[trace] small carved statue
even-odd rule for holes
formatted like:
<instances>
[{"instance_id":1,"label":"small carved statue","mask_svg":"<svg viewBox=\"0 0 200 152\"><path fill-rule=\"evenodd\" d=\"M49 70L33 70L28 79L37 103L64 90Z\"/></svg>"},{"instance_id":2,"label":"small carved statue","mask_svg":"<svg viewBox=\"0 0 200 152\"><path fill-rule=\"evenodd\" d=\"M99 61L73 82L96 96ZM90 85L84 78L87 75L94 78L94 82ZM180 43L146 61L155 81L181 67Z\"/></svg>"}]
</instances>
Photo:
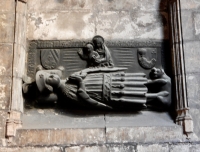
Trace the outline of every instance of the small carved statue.
<instances>
[{"instance_id":1,"label":"small carved statue","mask_svg":"<svg viewBox=\"0 0 200 152\"><path fill-rule=\"evenodd\" d=\"M83 50L79 50L78 53L78 54L82 60L86 60L88 62L87 66L88 64L88 67L95 67L100 65L100 61L99 63L100 58L99 54L95 51L94 52L94 47L92 43L87 43L86 45L86 49L83 54Z\"/></svg>"},{"instance_id":2,"label":"small carved statue","mask_svg":"<svg viewBox=\"0 0 200 152\"><path fill-rule=\"evenodd\" d=\"M146 85L148 88L148 92L146 96L147 98L147 105L150 106L162 109L164 108L165 109L169 108L171 104L171 81L170 77L168 77L165 73L163 69L155 68L156 67L152 68L151 72L150 73L150 78L152 79L147 81Z\"/></svg>"},{"instance_id":3,"label":"small carved statue","mask_svg":"<svg viewBox=\"0 0 200 152\"><path fill-rule=\"evenodd\" d=\"M92 41L94 45L94 49L100 56L99 62L101 66L108 66L112 67L114 66L111 55L109 50L105 44L104 42L104 38L101 36L98 35L96 36L92 39Z\"/></svg>"}]
</instances>

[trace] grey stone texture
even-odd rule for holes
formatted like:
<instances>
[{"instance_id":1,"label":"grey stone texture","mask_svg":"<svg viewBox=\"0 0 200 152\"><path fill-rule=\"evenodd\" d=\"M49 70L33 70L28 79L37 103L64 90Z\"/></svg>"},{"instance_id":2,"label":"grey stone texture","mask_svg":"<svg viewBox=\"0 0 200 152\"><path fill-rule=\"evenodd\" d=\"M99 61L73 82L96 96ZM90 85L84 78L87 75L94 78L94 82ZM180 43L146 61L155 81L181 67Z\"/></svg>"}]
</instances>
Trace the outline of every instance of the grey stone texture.
<instances>
[{"instance_id":1,"label":"grey stone texture","mask_svg":"<svg viewBox=\"0 0 200 152\"><path fill-rule=\"evenodd\" d=\"M5 139L5 126L10 103L12 101L12 108L15 110L23 111L23 101L21 92L22 78L24 72L26 52L26 39L58 40L69 39L89 39L97 34L101 35L108 39L169 39L169 29L167 1L159 0L148 0L148 3L141 0L49 0L30 0L25 3L20 1L16 8L16 27L14 30L15 16L15 0L6 0L6 3L0 3L0 51L1 55L0 60L0 146L10 145L10 147L0 147L0 152L67 152L65 151L74 152L74 151L87 152L93 151L102 152L106 151L113 152L147 152L165 151L174 152L198 152L200 148L199 142L190 143L184 140L181 127L173 125L165 126L137 126L131 127L134 123L132 122L116 127L115 124L123 119L121 115L114 120L109 114L106 118L109 123L104 123L104 117L100 116L97 122L90 118L86 120L78 118L74 120L70 119L65 121L73 123L68 126L69 127L57 129L45 129L49 124L45 124L42 129L29 129L36 126L27 126L22 129L17 131L17 135L12 144L7 143ZM200 124L199 120L200 116L200 86L199 60L200 36L200 0L181 0L181 13L186 74L187 78L187 90L190 109L190 113L193 117L195 134L200 138ZM85 123L90 122L86 128L82 129L80 127L83 122ZM39 119L34 119L35 123L43 122ZM99 128L94 129L94 126L101 124ZM70 128L75 124L77 125L75 129ZM127 121L137 121L128 119ZM39 113L44 112L40 109ZM143 125L143 122L138 123ZM14 40L14 33L16 37ZM11 100L11 93L13 100ZM63 119L57 121L63 121Z\"/></svg>"},{"instance_id":2,"label":"grey stone texture","mask_svg":"<svg viewBox=\"0 0 200 152\"><path fill-rule=\"evenodd\" d=\"M48 145L67 145L65 146L73 145L92 144L104 144L105 138L105 133L104 129L100 129L96 128L98 129L35 129L27 130L29 129L23 130L25 129L19 129L16 136L15 141L12 142L11 145L24 146L31 146Z\"/></svg>"},{"instance_id":3,"label":"grey stone texture","mask_svg":"<svg viewBox=\"0 0 200 152\"><path fill-rule=\"evenodd\" d=\"M151 0L146 3L140 0L128 0L122 1L118 0L112 1L96 0L98 1L86 0L61 0L63 1L55 0L57 1L50 0L46 1L30 0L28 3L28 20L27 35L28 39L41 39L45 40L52 39L71 39L75 38L82 39L88 39L95 35L103 35L107 39L116 39L114 38L123 39L143 39L147 38L160 39L168 39L168 23L167 6L167 2L159 1L161 0L155 1Z\"/></svg>"},{"instance_id":4,"label":"grey stone texture","mask_svg":"<svg viewBox=\"0 0 200 152\"><path fill-rule=\"evenodd\" d=\"M199 34L200 24L200 10L199 12L200 5L200 1L198 0L182 0L181 3L181 19L183 35L183 44L185 63L186 77L187 89L187 93L190 110L189 110L191 115L193 119L194 127L194 131L199 138L200 136L200 125L198 119L199 121L199 110L200 106L199 97L199 93L200 89L198 85L199 85L200 81L199 75L200 67L199 57L200 39L200 32Z\"/></svg>"}]
</instances>

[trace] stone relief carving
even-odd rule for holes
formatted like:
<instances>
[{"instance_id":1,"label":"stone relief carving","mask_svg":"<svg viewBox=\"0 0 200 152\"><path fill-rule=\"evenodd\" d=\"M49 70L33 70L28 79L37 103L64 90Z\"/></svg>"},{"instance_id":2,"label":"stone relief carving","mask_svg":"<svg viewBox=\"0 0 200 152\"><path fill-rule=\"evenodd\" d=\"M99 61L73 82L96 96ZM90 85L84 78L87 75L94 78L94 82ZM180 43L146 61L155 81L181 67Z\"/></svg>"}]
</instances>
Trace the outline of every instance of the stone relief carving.
<instances>
[{"instance_id":1,"label":"stone relief carving","mask_svg":"<svg viewBox=\"0 0 200 152\"><path fill-rule=\"evenodd\" d=\"M146 69L150 69L154 67L156 63L157 55L157 53L155 49L139 48L137 54L138 52L138 61L141 67L145 68ZM150 52L149 53L149 54L146 53Z\"/></svg>"},{"instance_id":2,"label":"stone relief carving","mask_svg":"<svg viewBox=\"0 0 200 152\"><path fill-rule=\"evenodd\" d=\"M32 61L37 61L39 65L35 69L35 76L31 78L31 81L24 81L23 90L25 97L31 97L32 92L37 92L36 99L39 102L53 102L57 101L62 102L72 102L85 107L94 107L104 109L119 109L127 107L139 108L154 107L163 109L167 109L171 103L171 80L165 73L160 64L156 47L149 48L149 45L137 46L140 48L123 47L125 45L120 42L121 47L111 47L112 52L108 48L102 36L97 35L90 42L84 43L79 43L72 45L72 42L61 43L49 42L39 43L30 46L29 60ZM37 50L39 50L40 57L36 59L32 60L33 52L38 55ZM74 67L79 67L80 71L76 68L76 71L71 71L69 70ZM131 61L137 57L139 63ZM86 60L87 64L82 68L80 68ZM115 56L114 52L118 52L119 55ZM126 64L121 64L120 59ZM134 66L129 67L133 62ZM28 61L28 68L30 62ZM63 44L69 44L67 45L61 45ZM58 45L63 47L58 47ZM123 66L127 64L128 66Z\"/></svg>"}]
</instances>

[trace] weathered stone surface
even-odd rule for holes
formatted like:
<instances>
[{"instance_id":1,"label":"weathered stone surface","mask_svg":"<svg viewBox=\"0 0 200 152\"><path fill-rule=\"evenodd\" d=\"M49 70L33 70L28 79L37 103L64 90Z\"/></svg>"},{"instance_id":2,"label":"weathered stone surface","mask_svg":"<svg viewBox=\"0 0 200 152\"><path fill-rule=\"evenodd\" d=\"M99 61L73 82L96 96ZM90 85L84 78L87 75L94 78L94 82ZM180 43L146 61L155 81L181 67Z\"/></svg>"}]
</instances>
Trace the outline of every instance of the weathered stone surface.
<instances>
[{"instance_id":1,"label":"weathered stone surface","mask_svg":"<svg viewBox=\"0 0 200 152\"><path fill-rule=\"evenodd\" d=\"M17 78L22 78L25 73L25 69L26 55L26 51L24 47L25 46L20 45L15 43L14 46L14 52L13 67L13 76Z\"/></svg>"},{"instance_id":2,"label":"weathered stone surface","mask_svg":"<svg viewBox=\"0 0 200 152\"><path fill-rule=\"evenodd\" d=\"M147 0L149 1L138 0L139 8L139 12L140 10L144 11L148 11L147 10L149 11L162 10L167 10L167 2L166 0L162 1L164 0Z\"/></svg>"},{"instance_id":3,"label":"weathered stone surface","mask_svg":"<svg viewBox=\"0 0 200 152\"><path fill-rule=\"evenodd\" d=\"M137 152L169 152L169 148L168 145L154 144L152 145L138 145L137 148Z\"/></svg>"},{"instance_id":4,"label":"weathered stone surface","mask_svg":"<svg viewBox=\"0 0 200 152\"><path fill-rule=\"evenodd\" d=\"M7 111L0 110L0 139L5 138L5 132L6 128L5 130L7 115ZM0 141L0 145L1 147L1 143Z\"/></svg>"},{"instance_id":5,"label":"weathered stone surface","mask_svg":"<svg viewBox=\"0 0 200 152\"><path fill-rule=\"evenodd\" d=\"M11 76L12 72L12 63L13 49L13 45L11 44L0 44L0 55L1 53L0 62L0 76L6 75L7 76Z\"/></svg>"},{"instance_id":6,"label":"weathered stone surface","mask_svg":"<svg viewBox=\"0 0 200 152\"><path fill-rule=\"evenodd\" d=\"M14 143L19 146L24 146L47 145L70 145L93 144L103 144L105 141L105 130L103 129L33 129L31 130L21 129L17 131L17 133Z\"/></svg>"},{"instance_id":7,"label":"weathered stone surface","mask_svg":"<svg viewBox=\"0 0 200 152\"><path fill-rule=\"evenodd\" d=\"M194 29L195 31L194 26L194 21L193 12L188 10L185 10L181 12L182 29L183 36L183 40L195 40Z\"/></svg>"},{"instance_id":8,"label":"weathered stone surface","mask_svg":"<svg viewBox=\"0 0 200 152\"><path fill-rule=\"evenodd\" d=\"M131 142L136 143L141 142L145 143L154 142L181 142L183 139L181 126L176 126L178 127L129 127L111 128L106 128L106 137L107 143L127 143Z\"/></svg>"},{"instance_id":9,"label":"weathered stone surface","mask_svg":"<svg viewBox=\"0 0 200 152\"><path fill-rule=\"evenodd\" d=\"M6 0L6 2L1 2L0 5L0 13L5 12L14 13L15 9L15 1L13 0Z\"/></svg>"},{"instance_id":10,"label":"weathered stone surface","mask_svg":"<svg viewBox=\"0 0 200 152\"><path fill-rule=\"evenodd\" d=\"M17 4L16 8L16 12L22 14L22 15L26 15L27 9L27 4L21 1L18 1Z\"/></svg>"},{"instance_id":11,"label":"weathered stone surface","mask_svg":"<svg viewBox=\"0 0 200 152\"><path fill-rule=\"evenodd\" d=\"M200 70L199 62L200 50L199 52L200 45L199 41L192 41L190 42L185 42L184 44L184 48L185 64L186 71L187 75L189 73L199 72Z\"/></svg>"},{"instance_id":12,"label":"weathered stone surface","mask_svg":"<svg viewBox=\"0 0 200 152\"><path fill-rule=\"evenodd\" d=\"M200 39L200 12L196 13L194 13L194 20L195 32L195 36L199 37L197 38Z\"/></svg>"},{"instance_id":13,"label":"weathered stone surface","mask_svg":"<svg viewBox=\"0 0 200 152\"><path fill-rule=\"evenodd\" d=\"M187 84L187 94L189 102L190 109L191 108L196 108L200 109L200 101L199 103L200 97L200 74L198 73L196 74L187 74L186 80Z\"/></svg>"},{"instance_id":14,"label":"weathered stone surface","mask_svg":"<svg viewBox=\"0 0 200 152\"><path fill-rule=\"evenodd\" d=\"M82 10L86 9L87 10L92 10L90 9L94 8L94 4L97 3L98 5L98 0L95 1L91 0L28 0L27 6L28 8L28 12L32 12L44 10L53 10L57 11L62 10L72 10L76 11L78 10Z\"/></svg>"},{"instance_id":15,"label":"weathered stone surface","mask_svg":"<svg viewBox=\"0 0 200 152\"><path fill-rule=\"evenodd\" d=\"M167 8L167 1L156 0L150 0L147 2L145 2L141 0L123 0L125 1L117 0L112 1L108 0L94 0L96 1L90 0L47 0L49 1L41 0L29 0L28 3L28 10L29 12L33 11L42 10L40 9L47 10L67 10L72 9L70 10L81 9L88 9L92 11L96 12L96 10L101 11L120 11L124 10L131 11L141 10L144 11L148 10L149 11L162 10L166 10Z\"/></svg>"},{"instance_id":16,"label":"weathered stone surface","mask_svg":"<svg viewBox=\"0 0 200 152\"><path fill-rule=\"evenodd\" d=\"M9 76L0 76L0 109L8 109L9 107L10 101L11 95L10 97L11 93L11 77Z\"/></svg>"},{"instance_id":17,"label":"weathered stone surface","mask_svg":"<svg viewBox=\"0 0 200 152\"><path fill-rule=\"evenodd\" d=\"M136 146L130 145L123 145L125 144L116 145L110 144L112 145L107 145L107 151L110 152L135 152Z\"/></svg>"},{"instance_id":18,"label":"weathered stone surface","mask_svg":"<svg viewBox=\"0 0 200 152\"><path fill-rule=\"evenodd\" d=\"M39 13L32 13L28 14L28 38L31 39L44 39L42 40L57 39L61 40L64 39L88 39L94 36L95 34L95 27L94 20L91 13L87 11L79 11L77 12L67 12Z\"/></svg>"},{"instance_id":19,"label":"weathered stone surface","mask_svg":"<svg viewBox=\"0 0 200 152\"><path fill-rule=\"evenodd\" d=\"M200 7L200 1L198 0L181 0L181 9L197 9L197 11Z\"/></svg>"},{"instance_id":20,"label":"weathered stone surface","mask_svg":"<svg viewBox=\"0 0 200 152\"><path fill-rule=\"evenodd\" d=\"M69 147L65 148L65 152L106 152L107 150L106 146L75 146L73 147Z\"/></svg>"},{"instance_id":21,"label":"weathered stone surface","mask_svg":"<svg viewBox=\"0 0 200 152\"><path fill-rule=\"evenodd\" d=\"M176 145L172 145L170 148L170 152L199 152L200 148L200 145L196 145L184 144L178 144Z\"/></svg>"},{"instance_id":22,"label":"weathered stone surface","mask_svg":"<svg viewBox=\"0 0 200 152\"><path fill-rule=\"evenodd\" d=\"M165 112L161 113L161 112L159 113L151 111L140 111L140 112L121 114L117 113L111 114L106 114L105 117L106 123L106 127L112 127L110 128L119 127L135 127L146 126L150 127L155 126L176 126L172 119L169 115L170 114ZM152 119L153 118L155 119Z\"/></svg>"},{"instance_id":23,"label":"weathered stone surface","mask_svg":"<svg viewBox=\"0 0 200 152\"><path fill-rule=\"evenodd\" d=\"M27 109L29 110L25 110L25 112L23 116L23 129L45 129L50 128L48 129L55 128L65 128L63 129L70 128L74 128L84 129L82 130L89 128L99 128L103 129L105 128L105 124L104 115L102 114L92 114L86 111L75 110L63 109L65 110L51 109L31 109L33 110ZM38 121L37 122L37 123L34 122Z\"/></svg>"},{"instance_id":24,"label":"weathered stone surface","mask_svg":"<svg viewBox=\"0 0 200 152\"><path fill-rule=\"evenodd\" d=\"M189 111L191 116L192 116L194 128L194 132L198 137L199 139L200 137L200 128L199 130L200 126L200 121L199 120L200 116L200 112L199 108L189 108L191 109ZM189 99L189 103L190 105L190 101ZM197 106L199 107L199 105Z\"/></svg>"},{"instance_id":25,"label":"weathered stone surface","mask_svg":"<svg viewBox=\"0 0 200 152\"><path fill-rule=\"evenodd\" d=\"M22 88L22 80L21 78L13 77L12 90L12 100L11 104L12 104L11 106L12 110L15 110L23 112L23 103L24 99L23 101Z\"/></svg>"},{"instance_id":26,"label":"weathered stone surface","mask_svg":"<svg viewBox=\"0 0 200 152\"><path fill-rule=\"evenodd\" d=\"M14 147L8 148L4 147L0 147L0 151L3 152L63 152L62 149L63 148L57 147L22 147L24 148L20 147Z\"/></svg>"},{"instance_id":27,"label":"weathered stone surface","mask_svg":"<svg viewBox=\"0 0 200 152\"><path fill-rule=\"evenodd\" d=\"M13 12L13 14L7 13L1 13L0 16L0 31L1 29L0 36L0 42L3 43L12 43L14 40L14 20L15 16Z\"/></svg>"},{"instance_id":28,"label":"weathered stone surface","mask_svg":"<svg viewBox=\"0 0 200 152\"><path fill-rule=\"evenodd\" d=\"M133 13L123 11L119 12L111 11L107 11L109 12L104 12L100 13L97 17L97 33L98 35L102 35L105 37L103 38L112 39L116 38L121 39L136 39L134 38L141 39L151 39L149 38L156 39L167 39L168 37L168 19L167 14L163 12L163 13L159 14L151 13L133 12Z\"/></svg>"},{"instance_id":29,"label":"weathered stone surface","mask_svg":"<svg viewBox=\"0 0 200 152\"><path fill-rule=\"evenodd\" d=\"M26 16L19 13L16 15L16 25L15 34L16 38L15 39L15 43L19 44L25 47L26 47L26 29L25 31L26 27Z\"/></svg>"}]
</instances>

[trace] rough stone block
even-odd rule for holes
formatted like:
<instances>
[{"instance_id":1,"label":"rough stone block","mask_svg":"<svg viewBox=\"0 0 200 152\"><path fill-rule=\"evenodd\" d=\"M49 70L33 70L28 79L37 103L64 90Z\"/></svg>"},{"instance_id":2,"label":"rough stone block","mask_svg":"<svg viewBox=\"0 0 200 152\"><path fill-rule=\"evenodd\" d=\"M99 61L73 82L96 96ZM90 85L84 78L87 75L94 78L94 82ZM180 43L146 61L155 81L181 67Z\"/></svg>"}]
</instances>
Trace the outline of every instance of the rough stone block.
<instances>
[{"instance_id":1,"label":"rough stone block","mask_svg":"<svg viewBox=\"0 0 200 152\"><path fill-rule=\"evenodd\" d=\"M72 145L91 144L103 144L105 141L105 130L103 129L33 129L31 130L21 129L17 131L17 134L14 142L12 143L20 146L27 146L46 145L56 145Z\"/></svg>"},{"instance_id":2,"label":"rough stone block","mask_svg":"<svg viewBox=\"0 0 200 152\"><path fill-rule=\"evenodd\" d=\"M97 1L99 0L92 1L94 0L28 0L27 5L28 12L35 12L43 10L53 10L57 11L66 10L75 10L73 11L82 10L90 10L94 8L94 4L99 2Z\"/></svg>"},{"instance_id":3,"label":"rough stone block","mask_svg":"<svg viewBox=\"0 0 200 152\"><path fill-rule=\"evenodd\" d=\"M192 152L188 149L190 149L190 145L188 144L179 144L177 145L172 145L170 148L170 152ZM195 152L194 150L193 152Z\"/></svg>"},{"instance_id":4,"label":"rough stone block","mask_svg":"<svg viewBox=\"0 0 200 152\"><path fill-rule=\"evenodd\" d=\"M12 65L13 49L13 45L9 44L0 44L0 55L1 53L0 62L0 76L7 75L7 76L11 76L12 72Z\"/></svg>"},{"instance_id":5,"label":"rough stone block","mask_svg":"<svg viewBox=\"0 0 200 152\"><path fill-rule=\"evenodd\" d=\"M176 127L129 127L111 128L106 127L106 137L107 143L127 143L131 142L136 143L141 142L145 143L154 142L179 142L183 140L182 131L181 125Z\"/></svg>"},{"instance_id":6,"label":"rough stone block","mask_svg":"<svg viewBox=\"0 0 200 152\"><path fill-rule=\"evenodd\" d=\"M108 0L104 1L106 0L99 0L95 5L95 7L97 10L102 12L103 11L133 11L138 9L138 0L126 0L120 1L122 0L116 0L112 1Z\"/></svg>"},{"instance_id":7,"label":"rough stone block","mask_svg":"<svg viewBox=\"0 0 200 152\"><path fill-rule=\"evenodd\" d=\"M4 147L0 147L0 151L3 152L62 152L62 148L58 147L22 147L24 148L20 147L14 147L8 148Z\"/></svg>"},{"instance_id":8,"label":"rough stone block","mask_svg":"<svg viewBox=\"0 0 200 152\"><path fill-rule=\"evenodd\" d=\"M108 149L104 146L76 146L72 147L69 147L65 148L65 152L106 152L107 150Z\"/></svg>"},{"instance_id":9,"label":"rough stone block","mask_svg":"<svg viewBox=\"0 0 200 152\"><path fill-rule=\"evenodd\" d=\"M14 13L15 9L15 1L13 0L7 0L5 1L0 3L0 13L5 12Z\"/></svg>"},{"instance_id":10,"label":"rough stone block","mask_svg":"<svg viewBox=\"0 0 200 152\"><path fill-rule=\"evenodd\" d=\"M196 13L194 13L194 21L195 31L195 35L199 40L200 38L200 12Z\"/></svg>"},{"instance_id":11,"label":"rough stone block","mask_svg":"<svg viewBox=\"0 0 200 152\"><path fill-rule=\"evenodd\" d=\"M189 9L197 9L197 11L200 7L200 1L198 0L181 0L181 8L182 10Z\"/></svg>"},{"instance_id":12,"label":"rough stone block","mask_svg":"<svg viewBox=\"0 0 200 152\"><path fill-rule=\"evenodd\" d=\"M0 76L0 109L8 109L9 107L10 102L11 98L11 77L9 76Z\"/></svg>"},{"instance_id":13,"label":"rough stone block","mask_svg":"<svg viewBox=\"0 0 200 152\"><path fill-rule=\"evenodd\" d=\"M162 12L161 14L154 13L148 12L150 13L138 12L134 12L132 13L123 11L119 12L113 11L107 11L109 12L104 12L100 13L97 17L97 33L98 35L102 35L107 39L115 39L113 38L123 39L168 39L168 17L167 13Z\"/></svg>"},{"instance_id":14,"label":"rough stone block","mask_svg":"<svg viewBox=\"0 0 200 152\"><path fill-rule=\"evenodd\" d=\"M135 152L136 147L132 145L123 145L125 144L116 145L110 144L112 145L107 145L107 149L109 149L106 151L111 152Z\"/></svg>"},{"instance_id":15,"label":"rough stone block","mask_svg":"<svg viewBox=\"0 0 200 152\"><path fill-rule=\"evenodd\" d=\"M3 43L13 43L14 39L14 27L15 15L13 14L5 13L1 13L0 16L0 32L1 30L0 35L0 42Z\"/></svg>"},{"instance_id":16,"label":"rough stone block","mask_svg":"<svg viewBox=\"0 0 200 152\"><path fill-rule=\"evenodd\" d=\"M26 56L26 52L24 46L20 45L15 43L14 46L14 52L13 67L13 76L17 78L22 78L25 73L25 68Z\"/></svg>"},{"instance_id":17,"label":"rough stone block","mask_svg":"<svg viewBox=\"0 0 200 152\"><path fill-rule=\"evenodd\" d=\"M5 138L5 127L6 129L5 125L6 126L7 112L8 111L4 111L0 110L0 139L3 138ZM0 141L0 145L1 147L1 143Z\"/></svg>"},{"instance_id":18,"label":"rough stone block","mask_svg":"<svg viewBox=\"0 0 200 152\"><path fill-rule=\"evenodd\" d=\"M200 136L200 128L199 130L200 126L200 122L199 119L200 115L200 111L199 108L190 108L190 110L189 111L191 116L192 116L194 128L194 132L199 138ZM189 103L190 105L190 101L189 99Z\"/></svg>"},{"instance_id":19,"label":"rough stone block","mask_svg":"<svg viewBox=\"0 0 200 152\"><path fill-rule=\"evenodd\" d=\"M26 15L27 9L27 4L21 1L18 1L17 3L16 12L21 14Z\"/></svg>"},{"instance_id":20,"label":"rough stone block","mask_svg":"<svg viewBox=\"0 0 200 152\"><path fill-rule=\"evenodd\" d=\"M147 11L163 10L167 10L167 1L163 0L165 1L161 0L147 0L149 1L138 0L139 8L139 10L145 11L149 10Z\"/></svg>"},{"instance_id":21,"label":"rough stone block","mask_svg":"<svg viewBox=\"0 0 200 152\"><path fill-rule=\"evenodd\" d=\"M181 12L182 29L183 35L183 40L195 40L194 29L195 31L194 26L194 21L193 12L188 10L185 10Z\"/></svg>"},{"instance_id":22,"label":"rough stone block","mask_svg":"<svg viewBox=\"0 0 200 152\"><path fill-rule=\"evenodd\" d=\"M199 61L200 51L199 52L200 45L199 41L192 41L190 42L185 42L184 44L184 48L185 64L186 72L187 74L191 73L198 72L200 71Z\"/></svg>"},{"instance_id":23,"label":"rough stone block","mask_svg":"<svg viewBox=\"0 0 200 152\"><path fill-rule=\"evenodd\" d=\"M200 75L198 74L187 74L186 78L187 86L187 94L189 102L190 109L191 108L196 108L200 109L200 101L199 103L200 97Z\"/></svg>"},{"instance_id":24,"label":"rough stone block","mask_svg":"<svg viewBox=\"0 0 200 152\"><path fill-rule=\"evenodd\" d=\"M168 145L154 144L152 145L138 145L137 148L137 152L169 152L169 148Z\"/></svg>"},{"instance_id":25,"label":"rough stone block","mask_svg":"<svg viewBox=\"0 0 200 152\"><path fill-rule=\"evenodd\" d=\"M95 26L93 17L91 12L86 11L79 11L75 12L60 12L54 13L56 12L46 13L32 13L28 14L28 39L44 39L42 40L57 39L61 40L64 39L88 39L94 36L95 34Z\"/></svg>"},{"instance_id":26,"label":"rough stone block","mask_svg":"<svg viewBox=\"0 0 200 152\"><path fill-rule=\"evenodd\" d=\"M19 44L25 47L26 47L26 29L25 31L26 27L26 16L18 13L16 16L16 21L15 36L16 36L15 43Z\"/></svg>"},{"instance_id":27,"label":"rough stone block","mask_svg":"<svg viewBox=\"0 0 200 152\"><path fill-rule=\"evenodd\" d=\"M11 109L14 110L20 111L23 112L23 103L24 99L23 101L22 88L22 79L20 78L13 77L12 92L12 102Z\"/></svg>"}]
</instances>

